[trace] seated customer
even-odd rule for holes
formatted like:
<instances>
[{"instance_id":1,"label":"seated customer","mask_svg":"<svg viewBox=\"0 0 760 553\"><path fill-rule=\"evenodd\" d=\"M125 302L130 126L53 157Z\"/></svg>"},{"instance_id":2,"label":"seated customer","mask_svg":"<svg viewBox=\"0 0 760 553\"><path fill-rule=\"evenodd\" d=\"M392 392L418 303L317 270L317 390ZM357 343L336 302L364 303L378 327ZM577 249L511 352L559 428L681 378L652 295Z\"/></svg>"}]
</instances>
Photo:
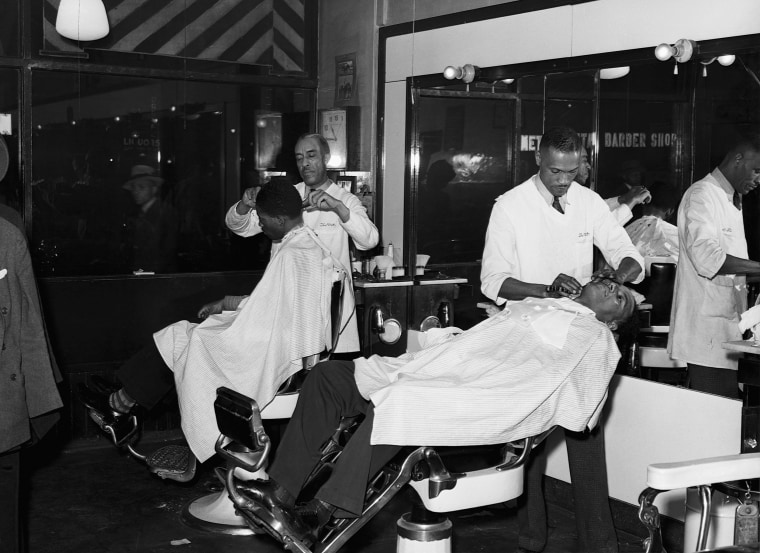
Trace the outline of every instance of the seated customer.
<instances>
[{"instance_id":1,"label":"seated customer","mask_svg":"<svg viewBox=\"0 0 760 553\"><path fill-rule=\"evenodd\" d=\"M643 216L635 220L625 227L632 242L644 257L668 257L676 264L678 260L679 248L677 227L667 221L676 208L680 200L680 196L677 190L661 181L656 181L650 188L652 198L650 203L643 206Z\"/></svg>"},{"instance_id":2,"label":"seated customer","mask_svg":"<svg viewBox=\"0 0 760 553\"><path fill-rule=\"evenodd\" d=\"M332 515L345 518L361 515L367 481L397 453L402 445L456 445L495 444L536 435L556 425L578 432L595 425L607 394L607 387L620 355L611 332L630 319L636 306L630 290L610 280L598 277L588 283L575 300L534 298L508 303L503 311L453 338L398 358L374 356L351 361L331 361L316 365L305 381L297 405L269 470L270 480L240 483L238 491L269 511L293 537L310 543ZM343 417L366 415L340 456L331 475L309 503L294 508L296 498L319 458L320 449Z\"/></svg>"},{"instance_id":3,"label":"seated customer","mask_svg":"<svg viewBox=\"0 0 760 553\"><path fill-rule=\"evenodd\" d=\"M273 240L271 258L263 275L250 296L228 297L201 307L198 316L205 320L200 324L180 321L155 333L153 343L130 359L116 373L123 387L107 396L100 391L87 388L83 389L83 400L92 409L95 421L111 411L116 416L130 413L136 404L150 410L176 385L184 434L193 453L202 462L213 455L217 432L213 408L217 387L225 386L257 399L263 407L271 401L281 383L302 368L302 358L322 352L329 341L330 303L333 274L338 263L310 228L303 225L301 197L290 184L270 183L262 188L257 198L258 215L262 231Z\"/></svg>"}]
</instances>

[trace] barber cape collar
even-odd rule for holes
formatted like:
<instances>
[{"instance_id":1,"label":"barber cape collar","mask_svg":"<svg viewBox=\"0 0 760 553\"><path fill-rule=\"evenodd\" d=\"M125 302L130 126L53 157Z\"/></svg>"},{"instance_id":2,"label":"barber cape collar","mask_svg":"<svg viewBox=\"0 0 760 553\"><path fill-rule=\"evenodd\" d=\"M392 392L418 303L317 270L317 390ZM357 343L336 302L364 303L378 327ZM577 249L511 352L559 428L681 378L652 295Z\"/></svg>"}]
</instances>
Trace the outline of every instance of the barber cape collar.
<instances>
[{"instance_id":1,"label":"barber cape collar","mask_svg":"<svg viewBox=\"0 0 760 553\"><path fill-rule=\"evenodd\" d=\"M563 348L568 334L569 328L576 316L582 314L593 314L592 310L568 298L550 299L537 299L530 298L517 302L507 302L505 309L496 317L510 317L518 319L521 324L530 325L543 342L559 349Z\"/></svg>"}]
</instances>

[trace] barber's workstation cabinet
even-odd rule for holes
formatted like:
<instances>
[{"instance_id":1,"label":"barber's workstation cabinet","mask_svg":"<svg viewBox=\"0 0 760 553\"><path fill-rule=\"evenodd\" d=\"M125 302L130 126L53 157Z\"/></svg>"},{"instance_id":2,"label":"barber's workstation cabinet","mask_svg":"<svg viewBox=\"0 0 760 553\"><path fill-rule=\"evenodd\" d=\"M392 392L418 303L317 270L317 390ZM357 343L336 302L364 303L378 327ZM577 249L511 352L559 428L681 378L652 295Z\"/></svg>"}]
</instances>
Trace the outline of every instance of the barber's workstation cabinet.
<instances>
[{"instance_id":1,"label":"barber's workstation cabinet","mask_svg":"<svg viewBox=\"0 0 760 553\"><path fill-rule=\"evenodd\" d=\"M407 336L409 330L423 331L432 328L439 327L454 326L454 301L458 296L458 286L468 281L462 278L438 278L421 276L416 278L402 277L392 280L367 280L359 278L354 280L357 319L359 327L362 356L369 356L374 354L386 356L397 356L406 352Z\"/></svg>"}]
</instances>

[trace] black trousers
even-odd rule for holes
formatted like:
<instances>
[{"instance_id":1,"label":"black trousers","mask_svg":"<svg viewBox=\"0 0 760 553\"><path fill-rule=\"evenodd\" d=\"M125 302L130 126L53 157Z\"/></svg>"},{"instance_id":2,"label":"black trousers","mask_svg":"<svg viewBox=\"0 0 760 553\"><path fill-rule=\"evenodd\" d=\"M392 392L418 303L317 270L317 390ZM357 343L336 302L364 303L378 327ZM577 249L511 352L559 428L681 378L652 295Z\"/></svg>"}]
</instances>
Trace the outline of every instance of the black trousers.
<instances>
[{"instance_id":1,"label":"black trousers","mask_svg":"<svg viewBox=\"0 0 760 553\"><path fill-rule=\"evenodd\" d=\"M698 365L687 363L689 379L689 388L695 390L722 396L734 399L738 399L738 371L734 370Z\"/></svg>"},{"instance_id":2,"label":"black trousers","mask_svg":"<svg viewBox=\"0 0 760 553\"><path fill-rule=\"evenodd\" d=\"M609 503L603 429L600 424L593 432L581 433L565 431L567 451L573 495L578 546L577 550L582 553L618 553L618 544ZM525 490L518 502L519 546L534 551L542 551L547 543L547 518L542 486L546 458L545 445L541 444L533 451L526 470Z\"/></svg>"},{"instance_id":3,"label":"black trousers","mask_svg":"<svg viewBox=\"0 0 760 553\"><path fill-rule=\"evenodd\" d=\"M159 403L175 386L173 371L166 365L153 341L149 345L139 351L119 368L116 373L118 379L128 395L142 407L149 410Z\"/></svg>"},{"instance_id":4,"label":"black trousers","mask_svg":"<svg viewBox=\"0 0 760 553\"><path fill-rule=\"evenodd\" d=\"M22 540L20 506L20 459L21 455L19 449L13 452L0 454L0 553L20 553L22 549Z\"/></svg>"},{"instance_id":5,"label":"black trousers","mask_svg":"<svg viewBox=\"0 0 760 553\"><path fill-rule=\"evenodd\" d=\"M374 411L371 404L361 396L354 379L354 363L350 361L328 361L317 365L311 370L303 385L297 405L280 443L268 472L272 478L296 497L313 469L319 461L321 447L334 432L342 417L351 417L364 414L365 418L347 444L337 462L330 477L318 491L316 497L338 508L335 515L342 518L359 516L362 512L365 492L369 480L402 449L398 446L380 445L370 446L370 438L374 417Z\"/></svg>"}]
</instances>

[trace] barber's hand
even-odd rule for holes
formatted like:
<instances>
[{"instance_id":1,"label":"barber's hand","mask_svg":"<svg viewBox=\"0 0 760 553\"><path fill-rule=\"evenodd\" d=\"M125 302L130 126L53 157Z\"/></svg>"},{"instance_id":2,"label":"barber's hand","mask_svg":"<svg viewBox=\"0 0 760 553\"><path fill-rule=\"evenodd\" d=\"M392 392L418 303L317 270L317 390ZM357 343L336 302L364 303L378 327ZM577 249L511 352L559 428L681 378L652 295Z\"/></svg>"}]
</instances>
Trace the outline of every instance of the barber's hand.
<instances>
[{"instance_id":1,"label":"barber's hand","mask_svg":"<svg viewBox=\"0 0 760 553\"><path fill-rule=\"evenodd\" d=\"M256 187L251 187L245 190L237 207L238 213L242 215L249 212L256 207L256 198L258 193L262 188L258 186Z\"/></svg>"},{"instance_id":2,"label":"barber's hand","mask_svg":"<svg viewBox=\"0 0 760 553\"><path fill-rule=\"evenodd\" d=\"M559 274L554 280L551 286L555 294L559 297L568 297L573 298L579 296L582 290L582 287L576 279L570 276L563 274Z\"/></svg>"},{"instance_id":3,"label":"barber's hand","mask_svg":"<svg viewBox=\"0 0 760 553\"><path fill-rule=\"evenodd\" d=\"M627 204L631 208L632 208L639 204L645 204L651 202L651 193L646 187L642 186L631 187L631 189L617 198L620 204Z\"/></svg>"},{"instance_id":4,"label":"barber's hand","mask_svg":"<svg viewBox=\"0 0 760 553\"><path fill-rule=\"evenodd\" d=\"M623 280L621 280L620 276L613 268L607 267L594 272L591 278L592 281L597 281L606 279L615 281L619 284L623 284Z\"/></svg>"},{"instance_id":5,"label":"barber's hand","mask_svg":"<svg viewBox=\"0 0 760 553\"><path fill-rule=\"evenodd\" d=\"M222 307L224 299L221 299L214 302L207 303L199 310L197 314L198 318L202 319L206 319L208 316L222 313L223 309Z\"/></svg>"},{"instance_id":6,"label":"barber's hand","mask_svg":"<svg viewBox=\"0 0 760 553\"><path fill-rule=\"evenodd\" d=\"M320 189L316 190L310 190L304 199L303 206L306 211L336 211L341 206L343 206L343 202Z\"/></svg>"}]
</instances>

